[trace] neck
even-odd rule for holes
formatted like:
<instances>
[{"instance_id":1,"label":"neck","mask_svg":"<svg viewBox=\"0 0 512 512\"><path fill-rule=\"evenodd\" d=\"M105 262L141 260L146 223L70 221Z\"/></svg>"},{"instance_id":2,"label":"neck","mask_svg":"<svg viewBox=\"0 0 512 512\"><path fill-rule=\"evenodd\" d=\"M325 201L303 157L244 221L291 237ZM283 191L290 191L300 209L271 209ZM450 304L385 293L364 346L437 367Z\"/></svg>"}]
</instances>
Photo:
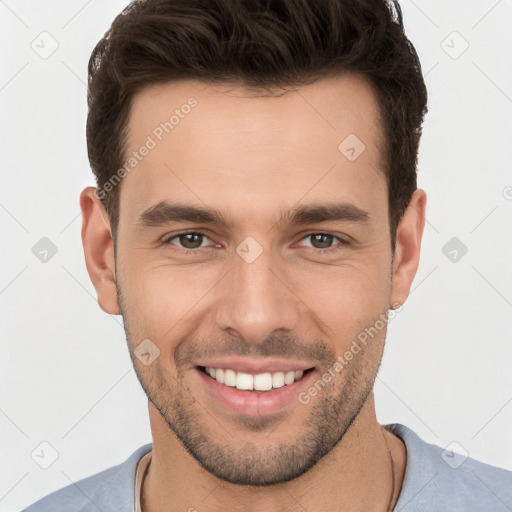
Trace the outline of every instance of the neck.
<instances>
[{"instance_id":1,"label":"neck","mask_svg":"<svg viewBox=\"0 0 512 512\"><path fill-rule=\"evenodd\" d=\"M141 500L142 512L166 512L172 504L173 509L211 512L220 510L241 511L256 511L265 510L269 512L301 508L312 512L330 510L342 510L346 512L357 512L371 510L377 512L388 512L393 509L398 497L405 471L406 451L402 441L379 425L376 418L372 393L342 440L308 472L289 482L272 486L259 487L234 485L220 480L202 468L199 464L186 450L151 403L149 407L153 444L151 463L144 482Z\"/></svg>"}]
</instances>

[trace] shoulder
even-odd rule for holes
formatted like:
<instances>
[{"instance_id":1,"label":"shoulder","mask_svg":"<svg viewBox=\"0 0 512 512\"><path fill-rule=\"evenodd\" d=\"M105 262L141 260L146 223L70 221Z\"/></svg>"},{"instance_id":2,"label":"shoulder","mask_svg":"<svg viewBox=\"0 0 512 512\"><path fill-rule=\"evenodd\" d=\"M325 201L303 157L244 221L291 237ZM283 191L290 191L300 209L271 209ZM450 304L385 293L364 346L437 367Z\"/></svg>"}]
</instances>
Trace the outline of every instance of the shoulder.
<instances>
[{"instance_id":1,"label":"shoulder","mask_svg":"<svg viewBox=\"0 0 512 512\"><path fill-rule=\"evenodd\" d=\"M114 511L125 512L134 511L134 500L135 474L138 462L152 448L152 444L147 444L135 451L127 460L120 464L72 484L52 493L26 508L23 512L96 512L100 510L104 512Z\"/></svg>"},{"instance_id":2,"label":"shoulder","mask_svg":"<svg viewBox=\"0 0 512 512\"><path fill-rule=\"evenodd\" d=\"M437 510L463 510L467 512L504 512L512 510L512 471L489 465L462 454L431 444L425 442L409 428L399 424L387 425L390 430L404 441L407 451L407 460L406 471L399 500L395 508L396 511L411 512L419 512Z\"/></svg>"}]
</instances>

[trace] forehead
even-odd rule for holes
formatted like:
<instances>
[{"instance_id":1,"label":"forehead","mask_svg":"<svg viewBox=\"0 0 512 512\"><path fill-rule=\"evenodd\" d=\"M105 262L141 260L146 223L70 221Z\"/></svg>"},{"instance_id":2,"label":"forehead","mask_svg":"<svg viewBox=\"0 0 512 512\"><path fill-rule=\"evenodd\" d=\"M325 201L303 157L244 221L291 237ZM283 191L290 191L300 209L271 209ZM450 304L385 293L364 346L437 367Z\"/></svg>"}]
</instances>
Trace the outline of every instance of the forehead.
<instances>
[{"instance_id":1,"label":"forehead","mask_svg":"<svg viewBox=\"0 0 512 512\"><path fill-rule=\"evenodd\" d=\"M363 209L378 206L387 190L381 159L381 133L378 104L372 89L362 77L347 74L289 90L279 95L269 95L268 91L224 84L213 85L194 80L185 80L153 86L137 94L133 99L129 119L126 157L127 171L121 195L121 208L135 216L149 206L163 200L208 204L219 209L233 207L248 218L259 212L259 216L274 206L281 211L303 199L315 201L349 199Z\"/></svg>"}]
</instances>

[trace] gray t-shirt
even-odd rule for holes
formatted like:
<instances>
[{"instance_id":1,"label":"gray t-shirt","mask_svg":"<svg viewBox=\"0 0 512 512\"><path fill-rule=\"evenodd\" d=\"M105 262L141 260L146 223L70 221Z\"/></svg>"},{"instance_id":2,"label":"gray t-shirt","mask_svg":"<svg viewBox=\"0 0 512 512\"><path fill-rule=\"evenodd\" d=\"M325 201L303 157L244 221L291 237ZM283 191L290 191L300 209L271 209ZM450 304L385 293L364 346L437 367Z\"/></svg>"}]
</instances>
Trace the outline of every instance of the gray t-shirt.
<instances>
[{"instance_id":1,"label":"gray t-shirt","mask_svg":"<svg viewBox=\"0 0 512 512\"><path fill-rule=\"evenodd\" d=\"M512 512L512 472L485 464L425 442L410 429L400 424L387 425L394 433L404 441L407 451L407 462L405 475L399 499L393 512ZM135 512L135 476L138 463L142 457L152 449L152 444L147 444L136 451L123 463L66 487L49 495L27 508L23 512L115 512Z\"/></svg>"}]
</instances>

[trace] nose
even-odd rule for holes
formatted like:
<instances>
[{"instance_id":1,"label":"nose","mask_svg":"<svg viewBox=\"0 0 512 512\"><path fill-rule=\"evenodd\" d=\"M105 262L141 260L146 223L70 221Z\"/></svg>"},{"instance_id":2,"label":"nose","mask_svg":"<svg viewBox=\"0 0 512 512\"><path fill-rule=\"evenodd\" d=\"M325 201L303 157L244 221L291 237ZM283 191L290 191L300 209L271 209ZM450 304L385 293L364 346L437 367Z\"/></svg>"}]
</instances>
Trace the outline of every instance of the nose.
<instances>
[{"instance_id":1,"label":"nose","mask_svg":"<svg viewBox=\"0 0 512 512\"><path fill-rule=\"evenodd\" d=\"M294 331L297 327L303 305L298 297L294 294L293 286L290 282L289 273L285 266L270 254L271 250L264 250L254 261L249 262L235 254L233 263L234 267L221 282L221 294L216 313L217 327L237 337L241 336L250 343L257 343L262 341L276 330Z\"/></svg>"}]
</instances>

